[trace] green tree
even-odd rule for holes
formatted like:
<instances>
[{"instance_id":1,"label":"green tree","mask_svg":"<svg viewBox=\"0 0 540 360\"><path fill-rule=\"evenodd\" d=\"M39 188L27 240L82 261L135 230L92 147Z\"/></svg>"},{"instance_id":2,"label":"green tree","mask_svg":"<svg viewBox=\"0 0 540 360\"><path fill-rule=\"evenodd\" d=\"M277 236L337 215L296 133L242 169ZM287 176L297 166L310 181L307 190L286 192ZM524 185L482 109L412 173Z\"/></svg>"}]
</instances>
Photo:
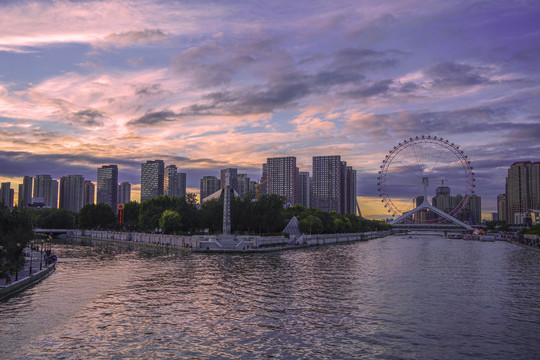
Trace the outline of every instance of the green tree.
<instances>
[{"instance_id":1,"label":"green tree","mask_svg":"<svg viewBox=\"0 0 540 360\"><path fill-rule=\"evenodd\" d=\"M254 205L251 194L247 194L242 197L239 196L231 198L231 221L232 231L242 233L240 232L250 233L254 228L253 218Z\"/></svg>"},{"instance_id":2,"label":"green tree","mask_svg":"<svg viewBox=\"0 0 540 360\"><path fill-rule=\"evenodd\" d=\"M161 216L165 210L174 210L179 214L182 220L181 232L193 232L200 228L200 215L195 194L186 194L185 196L181 197L174 196L171 198L165 195L160 196L155 198L149 199L141 203L138 218L139 227L144 231L150 232L160 227L159 222Z\"/></svg>"},{"instance_id":3,"label":"green tree","mask_svg":"<svg viewBox=\"0 0 540 360\"><path fill-rule=\"evenodd\" d=\"M321 220L317 217L313 215L308 215L308 216L299 221L299 228L302 233L309 234L318 234L322 233L323 229L323 225Z\"/></svg>"},{"instance_id":4,"label":"green tree","mask_svg":"<svg viewBox=\"0 0 540 360\"><path fill-rule=\"evenodd\" d=\"M534 225L530 227L521 231L520 230L520 234L527 234L536 235L540 235L540 225Z\"/></svg>"},{"instance_id":5,"label":"green tree","mask_svg":"<svg viewBox=\"0 0 540 360\"><path fill-rule=\"evenodd\" d=\"M0 275L3 276L5 271L14 272L18 259L20 265L24 264L24 256L21 256L21 251L33 237L33 220L30 212L26 209L20 209L17 207L10 211L5 205L0 204L0 246L3 248L0 252Z\"/></svg>"},{"instance_id":6,"label":"green tree","mask_svg":"<svg viewBox=\"0 0 540 360\"><path fill-rule=\"evenodd\" d=\"M162 230L163 234L175 234L179 233L182 229L182 220L180 215L176 211L170 210L165 210L162 214L159 221L159 225Z\"/></svg>"},{"instance_id":7,"label":"green tree","mask_svg":"<svg viewBox=\"0 0 540 360\"><path fill-rule=\"evenodd\" d=\"M135 231L138 230L139 226L138 222L139 218L139 213L141 205L135 201L132 201L124 203L124 228L131 231Z\"/></svg>"},{"instance_id":8,"label":"green tree","mask_svg":"<svg viewBox=\"0 0 540 360\"><path fill-rule=\"evenodd\" d=\"M37 228L48 229L74 229L76 222L76 215L72 212L65 209L41 209L37 210L34 210L34 221Z\"/></svg>"},{"instance_id":9,"label":"green tree","mask_svg":"<svg viewBox=\"0 0 540 360\"><path fill-rule=\"evenodd\" d=\"M173 196L171 200L171 209L177 211L180 215L182 219L182 232L193 232L201 227L200 214L198 209L197 200L196 194L189 193L184 196L180 197Z\"/></svg>"},{"instance_id":10,"label":"green tree","mask_svg":"<svg viewBox=\"0 0 540 360\"><path fill-rule=\"evenodd\" d=\"M202 228L208 228L211 233L215 233L220 232L222 228L223 212L223 198L217 198L209 200L203 202L200 207L201 209L200 213Z\"/></svg>"},{"instance_id":11,"label":"green tree","mask_svg":"<svg viewBox=\"0 0 540 360\"><path fill-rule=\"evenodd\" d=\"M341 214L338 214L334 213L332 217L333 219L334 225L334 229L336 233L347 233L352 232L352 225L350 219L345 216Z\"/></svg>"},{"instance_id":12,"label":"green tree","mask_svg":"<svg viewBox=\"0 0 540 360\"><path fill-rule=\"evenodd\" d=\"M286 202L286 198L275 194L267 194L260 197L258 201L255 202L253 210L254 217L253 217L255 228L261 233L263 232L268 233L281 232L285 226L285 218L283 212L283 207Z\"/></svg>"},{"instance_id":13,"label":"green tree","mask_svg":"<svg viewBox=\"0 0 540 360\"><path fill-rule=\"evenodd\" d=\"M84 229L110 229L116 227L117 219L116 221L116 216L112 208L107 204L101 203L96 204L87 204L83 206L79 212L78 216L79 228Z\"/></svg>"},{"instance_id":14,"label":"green tree","mask_svg":"<svg viewBox=\"0 0 540 360\"><path fill-rule=\"evenodd\" d=\"M139 226L142 230L147 232L151 232L158 228L159 228L159 222L161 215L164 211L168 209L172 209L172 203L170 198L165 195L149 199L148 199L141 203L140 207L139 216Z\"/></svg>"},{"instance_id":15,"label":"green tree","mask_svg":"<svg viewBox=\"0 0 540 360\"><path fill-rule=\"evenodd\" d=\"M299 219L302 218L308 215L308 209L302 205L300 204L295 204L294 206L287 208L283 210L283 214L287 223L294 217L296 216L298 220Z\"/></svg>"}]
</instances>

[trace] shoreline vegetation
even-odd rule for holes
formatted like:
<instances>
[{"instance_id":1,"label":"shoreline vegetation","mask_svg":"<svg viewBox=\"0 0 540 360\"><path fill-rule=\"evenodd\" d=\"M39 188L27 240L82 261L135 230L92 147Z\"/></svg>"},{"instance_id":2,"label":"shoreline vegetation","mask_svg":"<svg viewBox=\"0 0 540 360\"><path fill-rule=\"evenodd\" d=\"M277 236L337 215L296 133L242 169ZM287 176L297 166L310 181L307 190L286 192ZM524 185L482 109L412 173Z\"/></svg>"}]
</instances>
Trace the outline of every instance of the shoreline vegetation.
<instances>
[{"instance_id":1,"label":"shoreline vegetation","mask_svg":"<svg viewBox=\"0 0 540 360\"><path fill-rule=\"evenodd\" d=\"M123 224L118 226L117 217L110 206L102 203L84 205L77 214L61 209L49 209L33 210L36 227L46 229L114 230L133 232L172 234L177 235L217 234L221 233L223 222L223 196L198 204L194 193L180 197L163 195L140 203L133 201L124 203ZM281 234L293 216L297 218L300 232L307 234L323 234L365 232L391 229L391 225L375 220L369 220L353 214L340 214L334 211L327 212L312 208L306 208L299 204L287 207L285 198L274 194L261 196L258 201L253 201L251 194L241 197L231 197L231 230L232 234L265 236L267 234Z\"/></svg>"},{"instance_id":2,"label":"shoreline vegetation","mask_svg":"<svg viewBox=\"0 0 540 360\"><path fill-rule=\"evenodd\" d=\"M25 262L24 249L28 247L34 237L33 226L33 218L31 213L28 209L16 207L12 210L0 203L0 279L11 278L13 274L18 274L18 271L24 267Z\"/></svg>"}]
</instances>

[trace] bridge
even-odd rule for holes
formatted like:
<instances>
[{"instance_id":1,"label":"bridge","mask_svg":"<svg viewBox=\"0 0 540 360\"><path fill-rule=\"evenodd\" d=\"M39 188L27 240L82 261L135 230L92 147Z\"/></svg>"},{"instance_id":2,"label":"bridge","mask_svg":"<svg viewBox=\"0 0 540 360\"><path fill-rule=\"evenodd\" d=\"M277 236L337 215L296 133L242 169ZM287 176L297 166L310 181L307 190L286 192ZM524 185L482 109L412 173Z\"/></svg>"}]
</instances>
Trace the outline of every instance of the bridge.
<instances>
[{"instance_id":1,"label":"bridge","mask_svg":"<svg viewBox=\"0 0 540 360\"><path fill-rule=\"evenodd\" d=\"M46 234L53 235L62 234L66 234L68 231L68 229L41 229L37 228L32 231L37 234Z\"/></svg>"},{"instance_id":2,"label":"bridge","mask_svg":"<svg viewBox=\"0 0 540 360\"><path fill-rule=\"evenodd\" d=\"M461 221L439 209L431 205L428 201L427 186L428 188L428 177L423 178L424 195L423 202L414 209L403 214L389 223L396 229L411 230L446 231L473 231L474 229L469 225ZM401 223L405 220L409 218L416 213L424 210L428 210L433 212L450 222L452 224L436 223Z\"/></svg>"},{"instance_id":3,"label":"bridge","mask_svg":"<svg viewBox=\"0 0 540 360\"><path fill-rule=\"evenodd\" d=\"M466 228L458 225L445 223L435 223L431 224L421 223L401 223L393 225L393 229L399 231L432 232L450 232L457 233L466 232L469 230Z\"/></svg>"}]
</instances>

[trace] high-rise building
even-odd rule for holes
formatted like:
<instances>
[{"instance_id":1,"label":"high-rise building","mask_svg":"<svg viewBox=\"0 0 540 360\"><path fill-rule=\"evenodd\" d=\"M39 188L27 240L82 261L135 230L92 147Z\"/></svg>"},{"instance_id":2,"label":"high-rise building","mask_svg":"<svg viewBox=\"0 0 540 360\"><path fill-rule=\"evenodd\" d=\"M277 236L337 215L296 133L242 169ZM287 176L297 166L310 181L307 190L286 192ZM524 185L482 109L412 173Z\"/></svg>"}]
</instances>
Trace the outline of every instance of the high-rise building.
<instances>
[{"instance_id":1,"label":"high-rise building","mask_svg":"<svg viewBox=\"0 0 540 360\"><path fill-rule=\"evenodd\" d=\"M204 198L205 198L210 195L221 189L221 180L214 176L204 176L200 181L200 202L202 202Z\"/></svg>"},{"instance_id":2,"label":"high-rise building","mask_svg":"<svg viewBox=\"0 0 540 360\"><path fill-rule=\"evenodd\" d=\"M465 208L470 211L470 215L469 224L481 224L482 222L481 209L481 197L476 194L472 194L469 198Z\"/></svg>"},{"instance_id":3,"label":"high-rise building","mask_svg":"<svg viewBox=\"0 0 540 360\"><path fill-rule=\"evenodd\" d=\"M311 206L320 210L329 212L332 211L341 212L341 204L342 198L341 194L342 178L342 170L341 157L338 155L334 156L313 156L313 170L312 186L313 196Z\"/></svg>"},{"instance_id":4,"label":"high-rise building","mask_svg":"<svg viewBox=\"0 0 540 360\"><path fill-rule=\"evenodd\" d=\"M356 171L344 161L341 161L341 156L337 155L332 156L313 156L313 163L312 190L311 207L326 211L334 211L345 214L356 214Z\"/></svg>"},{"instance_id":5,"label":"high-rise building","mask_svg":"<svg viewBox=\"0 0 540 360\"><path fill-rule=\"evenodd\" d=\"M423 222L427 220L428 218L428 214L426 211L422 210L413 214L413 220L416 222ZM416 196L413 200L413 207L415 208L419 206L423 203L424 199L424 196Z\"/></svg>"},{"instance_id":6,"label":"high-rise building","mask_svg":"<svg viewBox=\"0 0 540 360\"><path fill-rule=\"evenodd\" d=\"M157 160L153 161L148 161L145 163L141 164L141 202L164 194L164 162L161 160Z\"/></svg>"},{"instance_id":7,"label":"high-rise building","mask_svg":"<svg viewBox=\"0 0 540 360\"><path fill-rule=\"evenodd\" d=\"M356 214L356 209L357 201L356 197L357 193L357 172L351 166L347 166L345 175L346 179L346 185L345 190L347 194L345 198L344 211L345 214Z\"/></svg>"},{"instance_id":8,"label":"high-rise building","mask_svg":"<svg viewBox=\"0 0 540 360\"><path fill-rule=\"evenodd\" d=\"M23 190L23 184L19 184L18 187L18 201L17 203L19 208L22 208L23 206L23 196L22 198Z\"/></svg>"},{"instance_id":9,"label":"high-rise building","mask_svg":"<svg viewBox=\"0 0 540 360\"><path fill-rule=\"evenodd\" d=\"M84 192L84 177L81 175L69 175L60 178L60 202L61 208L74 212L78 212L82 208L83 204Z\"/></svg>"},{"instance_id":10,"label":"high-rise building","mask_svg":"<svg viewBox=\"0 0 540 360\"><path fill-rule=\"evenodd\" d=\"M268 194L268 182L266 181L268 178L268 176L267 163L263 163L265 164L262 164L262 175L260 180L259 191L259 195L263 195Z\"/></svg>"},{"instance_id":11,"label":"high-rise building","mask_svg":"<svg viewBox=\"0 0 540 360\"><path fill-rule=\"evenodd\" d=\"M178 196L181 197L186 195L187 191L186 192L187 186L187 174L185 173L180 173L180 171L177 175L178 179L177 181L178 185Z\"/></svg>"},{"instance_id":12,"label":"high-rise building","mask_svg":"<svg viewBox=\"0 0 540 360\"><path fill-rule=\"evenodd\" d=\"M296 157L283 157L267 158L266 167L266 178L269 179L267 183L267 194L276 194L285 197L287 202L292 205L297 203L298 168L296 166Z\"/></svg>"},{"instance_id":13,"label":"high-rise building","mask_svg":"<svg viewBox=\"0 0 540 360\"><path fill-rule=\"evenodd\" d=\"M28 207L28 205L32 203L32 192L33 178L29 176L24 176L23 179L23 183L19 185L18 205L20 208L24 207Z\"/></svg>"},{"instance_id":14,"label":"high-rise building","mask_svg":"<svg viewBox=\"0 0 540 360\"><path fill-rule=\"evenodd\" d=\"M436 196L432 198L432 205L438 209L443 211L449 214L455 206L453 197L452 199L450 188L447 186L441 186L436 188Z\"/></svg>"},{"instance_id":15,"label":"high-rise building","mask_svg":"<svg viewBox=\"0 0 540 360\"><path fill-rule=\"evenodd\" d=\"M356 214L356 171L344 161L342 161L341 172L342 172L341 179L341 208L340 212L343 214Z\"/></svg>"},{"instance_id":16,"label":"high-rise building","mask_svg":"<svg viewBox=\"0 0 540 360\"><path fill-rule=\"evenodd\" d=\"M221 188L225 187L226 180L225 182L227 171L229 174L229 185L231 190L236 190L234 191L238 192L237 173L237 169L235 168L225 168L227 169L222 169L220 173L220 180Z\"/></svg>"},{"instance_id":17,"label":"high-rise building","mask_svg":"<svg viewBox=\"0 0 540 360\"><path fill-rule=\"evenodd\" d=\"M170 197L174 196L183 197L186 193L186 173L178 173L176 165L170 165L165 168L164 183L164 193Z\"/></svg>"},{"instance_id":18,"label":"high-rise building","mask_svg":"<svg viewBox=\"0 0 540 360\"><path fill-rule=\"evenodd\" d=\"M246 175L248 174L238 174L237 177L237 190L238 194L242 197L246 195L250 192L250 178Z\"/></svg>"},{"instance_id":19,"label":"high-rise building","mask_svg":"<svg viewBox=\"0 0 540 360\"><path fill-rule=\"evenodd\" d=\"M84 189L83 202L83 206L87 204L94 204L95 194L95 185L89 180L84 180Z\"/></svg>"},{"instance_id":20,"label":"high-rise building","mask_svg":"<svg viewBox=\"0 0 540 360\"><path fill-rule=\"evenodd\" d=\"M311 207L310 206L311 179L309 172L299 172L298 175L297 198L297 202L307 208Z\"/></svg>"},{"instance_id":21,"label":"high-rise building","mask_svg":"<svg viewBox=\"0 0 540 360\"><path fill-rule=\"evenodd\" d=\"M118 169L117 165L105 165L97 169L97 203L103 203L109 205L116 213L118 202Z\"/></svg>"},{"instance_id":22,"label":"high-rise building","mask_svg":"<svg viewBox=\"0 0 540 360\"><path fill-rule=\"evenodd\" d=\"M178 186L178 174L176 165L170 165L165 168L164 179L164 194L170 197L174 196L178 196L177 192Z\"/></svg>"},{"instance_id":23,"label":"high-rise building","mask_svg":"<svg viewBox=\"0 0 540 360\"><path fill-rule=\"evenodd\" d=\"M9 182L3 182L5 183L1 183L0 193L1 195L0 202L11 209L13 207L13 203L9 200L11 200L11 183Z\"/></svg>"},{"instance_id":24,"label":"high-rise building","mask_svg":"<svg viewBox=\"0 0 540 360\"><path fill-rule=\"evenodd\" d=\"M59 190L59 184L58 180L51 180L50 198L51 208L58 208Z\"/></svg>"},{"instance_id":25,"label":"high-rise building","mask_svg":"<svg viewBox=\"0 0 540 360\"><path fill-rule=\"evenodd\" d=\"M66 180L66 176L64 176L60 178L59 183L59 203L58 207L61 209L63 209L65 208L64 203L64 198L65 200L64 193L64 188ZM83 192L84 190L84 184L83 186Z\"/></svg>"},{"instance_id":26,"label":"high-rise building","mask_svg":"<svg viewBox=\"0 0 540 360\"><path fill-rule=\"evenodd\" d=\"M527 161L525 162L516 162L510 166L506 180L506 221L512 224L517 224L521 222L522 214L527 213L529 209L538 209L540 206L540 162L534 162Z\"/></svg>"},{"instance_id":27,"label":"high-rise building","mask_svg":"<svg viewBox=\"0 0 540 360\"><path fill-rule=\"evenodd\" d=\"M530 205L529 209L536 210L540 210L540 162L530 163L529 172L529 187Z\"/></svg>"},{"instance_id":28,"label":"high-rise building","mask_svg":"<svg viewBox=\"0 0 540 360\"><path fill-rule=\"evenodd\" d=\"M118 185L118 204L123 204L131 201L131 184L128 182L122 182L122 183Z\"/></svg>"},{"instance_id":29,"label":"high-rise building","mask_svg":"<svg viewBox=\"0 0 540 360\"><path fill-rule=\"evenodd\" d=\"M498 220L501 221L507 221L506 214L507 216L506 203L506 194L499 194L497 197L497 208Z\"/></svg>"},{"instance_id":30,"label":"high-rise building","mask_svg":"<svg viewBox=\"0 0 540 360\"><path fill-rule=\"evenodd\" d=\"M453 215L457 219L469 224L481 224L481 197L475 194L472 194L459 212ZM432 199L432 205L437 208L449 214L462 202L463 197L460 193L455 196L451 196L451 189L447 186L441 186L436 188L436 195ZM437 217L434 213L429 213L426 219L434 219Z\"/></svg>"},{"instance_id":31,"label":"high-rise building","mask_svg":"<svg viewBox=\"0 0 540 360\"><path fill-rule=\"evenodd\" d=\"M44 203L46 207L57 208L58 204L58 181L52 179L51 175L45 175L36 175L34 178L33 194L33 198L32 202L36 202L36 200L40 200Z\"/></svg>"}]
</instances>

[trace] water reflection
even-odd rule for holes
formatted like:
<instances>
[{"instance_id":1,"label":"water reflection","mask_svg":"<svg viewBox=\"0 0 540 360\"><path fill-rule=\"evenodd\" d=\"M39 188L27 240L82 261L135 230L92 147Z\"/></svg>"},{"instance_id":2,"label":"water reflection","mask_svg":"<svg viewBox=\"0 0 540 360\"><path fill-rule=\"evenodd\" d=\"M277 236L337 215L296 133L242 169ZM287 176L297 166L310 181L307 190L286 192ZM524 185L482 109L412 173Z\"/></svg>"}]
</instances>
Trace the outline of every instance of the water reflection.
<instances>
[{"instance_id":1,"label":"water reflection","mask_svg":"<svg viewBox=\"0 0 540 360\"><path fill-rule=\"evenodd\" d=\"M0 336L3 358L238 358L278 357L287 358L425 358L526 359L539 348L535 339L539 319L537 296L540 283L540 255L505 243L466 242L424 237L416 239L389 237L374 241L304 250L264 254L235 255L171 253L125 247L57 244L55 250L61 258L82 259L87 261L59 263L57 271L44 282L21 295L0 304Z\"/></svg>"}]
</instances>

